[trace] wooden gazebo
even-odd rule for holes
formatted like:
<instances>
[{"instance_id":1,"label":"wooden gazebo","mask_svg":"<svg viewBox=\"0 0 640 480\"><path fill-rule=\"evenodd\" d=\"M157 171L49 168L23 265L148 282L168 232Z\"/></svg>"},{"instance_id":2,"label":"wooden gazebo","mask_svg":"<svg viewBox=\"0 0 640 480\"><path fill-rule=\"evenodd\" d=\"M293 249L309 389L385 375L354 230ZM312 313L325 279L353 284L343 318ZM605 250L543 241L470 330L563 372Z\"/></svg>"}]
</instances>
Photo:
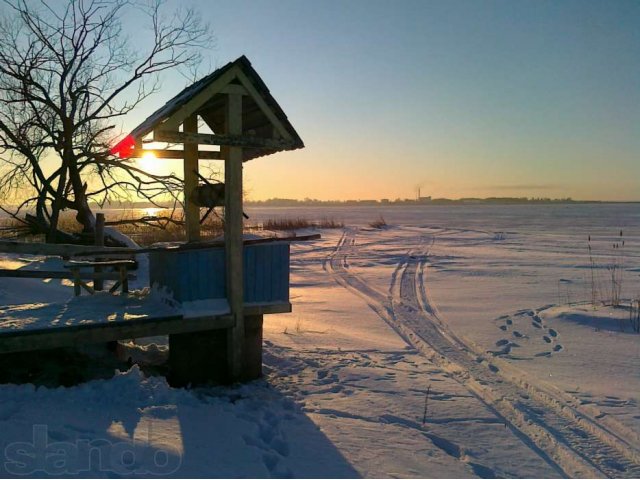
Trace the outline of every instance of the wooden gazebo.
<instances>
[{"instance_id":1,"label":"wooden gazebo","mask_svg":"<svg viewBox=\"0 0 640 480\"><path fill-rule=\"evenodd\" d=\"M288 299L288 244L285 251L269 248L251 250L243 244L243 162L281 151L303 148L304 144L280 107L246 57L242 56L186 88L146 119L111 150L123 158L140 157L150 151L158 158L184 159L184 205L187 239L190 244L200 240L201 207L216 207L215 197L210 205L204 205L202 191L205 185L199 185L199 160L224 160L224 200L218 204L224 207L224 248L211 251L196 248L152 254L150 259L151 281L172 290L178 301L186 302L227 299L229 312L210 311L212 330L170 336L171 366L174 375L187 381L212 380L233 381L257 377L261 371L262 314L290 311ZM277 284L286 281L286 300L280 290L258 291L266 285ZM143 148L146 142L163 142L172 148L149 150ZM213 133L198 133L199 118ZM200 150L199 145L220 146L219 150ZM250 271L244 266L249 261ZM217 321L224 316L225 322Z\"/></svg>"}]
</instances>

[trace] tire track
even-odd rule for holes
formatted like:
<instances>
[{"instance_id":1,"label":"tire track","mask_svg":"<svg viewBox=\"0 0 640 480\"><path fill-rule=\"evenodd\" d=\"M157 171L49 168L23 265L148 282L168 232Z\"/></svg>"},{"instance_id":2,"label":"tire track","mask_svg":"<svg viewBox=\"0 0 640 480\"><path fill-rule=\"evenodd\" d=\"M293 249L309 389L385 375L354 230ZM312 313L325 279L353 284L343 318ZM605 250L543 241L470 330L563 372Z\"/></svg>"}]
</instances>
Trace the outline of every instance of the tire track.
<instances>
[{"instance_id":1,"label":"tire track","mask_svg":"<svg viewBox=\"0 0 640 480\"><path fill-rule=\"evenodd\" d=\"M567 394L555 391L549 386L527 379L522 372L506 362L486 356L481 350L456 336L441 319L436 307L429 299L425 285L425 269L429 250L436 239L433 235L414 251L409 253L397 266L392 276L389 294L385 294L369 285L349 269L348 257L357 254L356 229L346 229L333 252L325 259L323 267L341 285L359 296L406 341L463 385L505 422L513 432L563 476L576 477L640 477L640 453L625 438L628 432L611 424L604 426L593 416L577 407L578 401Z\"/></svg>"}]
</instances>

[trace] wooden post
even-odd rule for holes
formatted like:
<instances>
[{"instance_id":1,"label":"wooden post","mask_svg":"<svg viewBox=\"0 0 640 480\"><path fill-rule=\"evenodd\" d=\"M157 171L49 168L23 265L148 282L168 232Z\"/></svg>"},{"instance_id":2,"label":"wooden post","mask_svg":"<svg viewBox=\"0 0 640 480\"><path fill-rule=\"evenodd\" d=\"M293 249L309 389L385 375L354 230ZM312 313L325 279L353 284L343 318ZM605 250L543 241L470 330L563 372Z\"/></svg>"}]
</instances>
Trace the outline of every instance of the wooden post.
<instances>
[{"instance_id":1,"label":"wooden post","mask_svg":"<svg viewBox=\"0 0 640 480\"><path fill-rule=\"evenodd\" d=\"M244 375L243 368L243 353L245 341L243 310L243 234L242 167L242 147L229 147L224 149L225 160L225 243L227 286L227 297L230 305L231 311L235 318L235 326L229 329L228 350L229 373L233 381L241 380ZM227 98L226 121L227 135L242 135L242 94L230 93Z\"/></svg>"},{"instance_id":2,"label":"wooden post","mask_svg":"<svg viewBox=\"0 0 640 480\"><path fill-rule=\"evenodd\" d=\"M104 213L96 213L95 236L95 245L98 247L104 247L104 234L105 218ZM96 278L93 282L93 287L95 291L103 291L103 279ZM103 267L97 266L93 268L95 273L100 273ZM99 261L100 257L95 260Z\"/></svg>"},{"instance_id":3,"label":"wooden post","mask_svg":"<svg viewBox=\"0 0 640 480\"><path fill-rule=\"evenodd\" d=\"M184 147L184 202L185 224L186 234L188 243L200 240L200 209L192 200L193 193L198 185L198 144L191 142L185 142ZM184 121L182 130L186 133L197 133L198 129L197 120L197 115L193 114Z\"/></svg>"}]
</instances>

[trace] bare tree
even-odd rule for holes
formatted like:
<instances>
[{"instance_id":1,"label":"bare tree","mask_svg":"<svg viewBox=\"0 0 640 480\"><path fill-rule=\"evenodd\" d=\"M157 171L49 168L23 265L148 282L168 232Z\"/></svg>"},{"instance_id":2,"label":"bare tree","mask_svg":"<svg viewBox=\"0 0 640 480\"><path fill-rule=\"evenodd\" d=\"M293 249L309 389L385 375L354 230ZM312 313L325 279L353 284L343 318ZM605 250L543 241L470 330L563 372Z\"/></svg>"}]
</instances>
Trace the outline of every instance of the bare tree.
<instances>
[{"instance_id":1,"label":"bare tree","mask_svg":"<svg viewBox=\"0 0 640 480\"><path fill-rule=\"evenodd\" d=\"M159 75L171 69L193 69L201 60L201 49L212 43L208 27L193 10L185 9L166 15L161 0L141 6L125 0L72 0L68 3L27 0L4 0L0 7L0 184L0 207L19 219L27 210L36 212L30 223L46 231L48 241L55 241L60 212L67 209L75 211L77 220L85 232L93 232L95 220L90 207L90 201L102 205L108 200L138 198L157 204L168 196L176 200L183 181L174 175L156 175L142 170L131 160L120 159L109 153L109 144L116 134L115 125L128 113L159 88ZM125 14L136 19L135 48L122 25ZM8 208L9 199L14 199L14 207Z\"/></svg>"}]
</instances>

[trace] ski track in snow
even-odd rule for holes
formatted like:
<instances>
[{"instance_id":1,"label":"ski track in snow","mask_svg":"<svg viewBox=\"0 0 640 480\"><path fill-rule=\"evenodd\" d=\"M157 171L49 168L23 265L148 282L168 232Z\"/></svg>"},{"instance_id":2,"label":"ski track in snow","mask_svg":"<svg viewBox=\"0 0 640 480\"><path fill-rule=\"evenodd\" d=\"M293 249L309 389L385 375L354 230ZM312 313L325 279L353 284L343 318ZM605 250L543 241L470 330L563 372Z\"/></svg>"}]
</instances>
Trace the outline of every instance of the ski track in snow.
<instances>
[{"instance_id":1,"label":"ski track in snow","mask_svg":"<svg viewBox=\"0 0 640 480\"><path fill-rule=\"evenodd\" d=\"M492 411L527 445L563 477L600 477L633 478L640 477L640 440L637 434L614 419L603 415L596 407L585 407L578 398L531 377L499 357L510 353L514 343L527 337L515 328L513 317L520 323L528 318L534 330L538 330L549 350L540 353L547 356L563 350L558 332L545 326L538 313L543 309L518 312L515 317L503 316L504 323L498 327L506 334L511 331L515 341L505 338L497 343L500 350L486 353L469 341L462 339L451 331L430 299L425 283L429 250L436 240L437 234L423 235L421 244L399 261L392 276L388 293L381 292L364 280L349 267L349 258L359 256L356 228L346 228L334 251L324 259L323 268L342 286L364 299L369 306L407 342L465 387ZM468 458L460 454L460 447L453 448L444 438L430 438L435 446L462 461L469 462ZM475 473L482 477L491 476L490 467L468 463Z\"/></svg>"}]
</instances>

